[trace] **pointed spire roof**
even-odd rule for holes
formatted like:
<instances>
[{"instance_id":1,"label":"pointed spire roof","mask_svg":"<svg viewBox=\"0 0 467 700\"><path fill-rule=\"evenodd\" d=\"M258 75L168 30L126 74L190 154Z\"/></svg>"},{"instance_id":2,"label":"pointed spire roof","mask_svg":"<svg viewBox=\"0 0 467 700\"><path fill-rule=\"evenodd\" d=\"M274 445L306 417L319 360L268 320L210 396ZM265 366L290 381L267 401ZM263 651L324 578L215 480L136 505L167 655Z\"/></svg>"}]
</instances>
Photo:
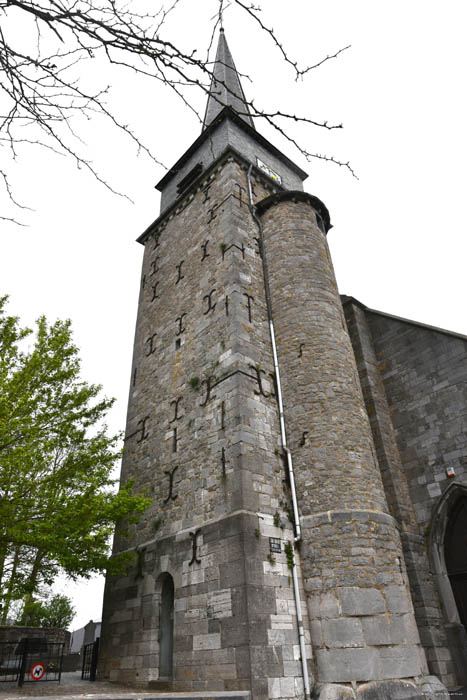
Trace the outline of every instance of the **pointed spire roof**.
<instances>
[{"instance_id":1,"label":"pointed spire roof","mask_svg":"<svg viewBox=\"0 0 467 700\"><path fill-rule=\"evenodd\" d=\"M236 68L226 40L223 28L221 28L213 72L213 76L203 124L203 130L210 124L226 105L235 110L244 121L254 128L254 126Z\"/></svg>"}]
</instances>

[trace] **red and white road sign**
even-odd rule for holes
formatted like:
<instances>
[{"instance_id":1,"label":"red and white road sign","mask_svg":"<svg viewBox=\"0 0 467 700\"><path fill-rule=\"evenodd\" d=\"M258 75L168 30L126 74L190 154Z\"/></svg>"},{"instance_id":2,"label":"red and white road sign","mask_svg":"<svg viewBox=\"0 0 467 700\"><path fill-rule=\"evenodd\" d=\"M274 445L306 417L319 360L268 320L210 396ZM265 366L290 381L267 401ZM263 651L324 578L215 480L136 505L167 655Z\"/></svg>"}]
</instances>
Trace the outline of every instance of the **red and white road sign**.
<instances>
[{"instance_id":1,"label":"red and white road sign","mask_svg":"<svg viewBox=\"0 0 467 700\"><path fill-rule=\"evenodd\" d=\"M31 676L33 680L41 680L45 673L45 667L43 663L38 662L31 667L30 672L30 676Z\"/></svg>"}]
</instances>

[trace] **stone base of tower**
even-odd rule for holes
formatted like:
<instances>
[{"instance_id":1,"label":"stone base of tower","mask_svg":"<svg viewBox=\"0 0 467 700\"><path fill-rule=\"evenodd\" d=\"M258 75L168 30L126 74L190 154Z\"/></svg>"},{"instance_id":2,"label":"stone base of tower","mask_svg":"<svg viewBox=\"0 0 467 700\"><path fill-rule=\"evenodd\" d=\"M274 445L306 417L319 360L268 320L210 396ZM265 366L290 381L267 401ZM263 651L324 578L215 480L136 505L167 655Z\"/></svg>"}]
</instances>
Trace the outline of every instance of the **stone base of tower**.
<instances>
[{"instance_id":1,"label":"stone base of tower","mask_svg":"<svg viewBox=\"0 0 467 700\"><path fill-rule=\"evenodd\" d=\"M391 516L373 511L330 512L304 518L303 561L315 575L305 578L317 680L314 697L318 700L414 700L431 699L448 700L449 695L444 685L436 677L429 676L424 651L420 644L400 549L400 541ZM333 566L330 557L339 564Z\"/></svg>"},{"instance_id":2,"label":"stone base of tower","mask_svg":"<svg viewBox=\"0 0 467 700\"><path fill-rule=\"evenodd\" d=\"M253 700L303 698L303 684L293 589L284 546L294 535L288 526L277 527L271 514L243 512L223 517L199 528L180 531L174 536L160 537L140 548L140 559L126 577L108 578L106 590L98 678L162 693L204 693L212 697L217 693L250 693ZM165 583L173 579L169 617L173 625L173 643L170 647L170 665L164 659L164 646L168 631L164 618ZM306 613L303 609L307 652L312 657ZM281 547L272 557L270 550L271 539Z\"/></svg>"},{"instance_id":3,"label":"stone base of tower","mask_svg":"<svg viewBox=\"0 0 467 700\"><path fill-rule=\"evenodd\" d=\"M314 697L318 700L449 700L449 693L441 682L435 676L426 676L415 681L399 680L386 680L374 681L357 685L336 684L332 683L323 684L316 687Z\"/></svg>"}]
</instances>

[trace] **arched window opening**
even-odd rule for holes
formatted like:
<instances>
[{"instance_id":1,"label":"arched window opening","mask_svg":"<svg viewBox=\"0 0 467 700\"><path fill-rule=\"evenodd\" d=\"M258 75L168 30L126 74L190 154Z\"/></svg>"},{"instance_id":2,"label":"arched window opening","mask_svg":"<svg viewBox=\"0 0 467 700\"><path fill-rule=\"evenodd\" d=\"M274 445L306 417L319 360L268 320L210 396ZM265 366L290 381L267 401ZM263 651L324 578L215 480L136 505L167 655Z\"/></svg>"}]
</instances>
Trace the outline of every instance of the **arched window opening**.
<instances>
[{"instance_id":1,"label":"arched window opening","mask_svg":"<svg viewBox=\"0 0 467 700\"><path fill-rule=\"evenodd\" d=\"M449 579L457 607L459 617L463 625L467 628L467 497L462 497L454 505L448 519L444 540L444 549L446 568Z\"/></svg>"},{"instance_id":2,"label":"arched window opening","mask_svg":"<svg viewBox=\"0 0 467 700\"><path fill-rule=\"evenodd\" d=\"M171 679L173 676L173 629L174 607L174 583L172 578L169 573L165 573L160 577L161 590L160 605L159 628L160 650L160 658L159 677L162 679Z\"/></svg>"},{"instance_id":3,"label":"arched window opening","mask_svg":"<svg viewBox=\"0 0 467 700\"><path fill-rule=\"evenodd\" d=\"M430 556L440 595L447 636L447 644L454 663L457 679L460 685L467 683L467 632L467 548L466 543L467 521L467 485L452 481L440 498L434 510L430 528L429 546Z\"/></svg>"}]
</instances>

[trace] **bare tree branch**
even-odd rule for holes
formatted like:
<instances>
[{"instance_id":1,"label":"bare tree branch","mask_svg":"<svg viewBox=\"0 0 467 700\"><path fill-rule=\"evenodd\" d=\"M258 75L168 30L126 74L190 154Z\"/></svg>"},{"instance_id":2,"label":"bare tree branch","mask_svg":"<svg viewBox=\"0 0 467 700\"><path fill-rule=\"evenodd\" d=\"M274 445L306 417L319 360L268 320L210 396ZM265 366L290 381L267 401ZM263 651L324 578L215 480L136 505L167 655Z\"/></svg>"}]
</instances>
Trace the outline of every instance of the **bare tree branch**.
<instances>
[{"instance_id":1,"label":"bare tree branch","mask_svg":"<svg viewBox=\"0 0 467 700\"><path fill-rule=\"evenodd\" d=\"M296 81L350 47L344 47L313 65L303 68L290 56L272 29L261 20L259 7L239 0L215 0L216 7L206 60L199 59L196 50L189 53L163 35L167 30L167 18L182 5L183 0L160 1L156 9L135 11L135 4L120 0L0 0L0 104L0 143L16 160L18 145L37 144L73 159L78 167L86 170L111 191L125 197L103 178L86 154L86 149L80 135L82 120L101 115L114 127L124 133L134 145L138 154L142 153L163 167L150 148L129 125L123 122L108 106L109 84L93 92L86 89L81 76L84 62L95 60L99 56L109 64L158 81L173 90L188 108L203 122L188 92L190 87L209 95L214 63L209 58L216 30L223 20L223 14L227 7L238 8L256 23L271 39L280 52L282 59L293 68ZM354 175L351 166L334 158L310 152L288 134L283 122L293 121L330 130L342 128L341 124L334 124L280 111L264 111L251 100L247 104L252 116L270 124L300 151L305 158L327 160L345 167ZM14 207L24 208L14 198L4 169L1 173L0 182ZM13 34L20 21L28 32ZM15 220L6 215L3 220Z\"/></svg>"},{"instance_id":2,"label":"bare tree branch","mask_svg":"<svg viewBox=\"0 0 467 700\"><path fill-rule=\"evenodd\" d=\"M266 27L257 13L261 11L261 8L252 4L249 6L245 5L241 0L231 0L234 2L245 10L259 25L264 32L269 35L273 42L279 50L282 55L283 60L290 65L291 65L295 73L295 80L301 78L314 69L320 66L330 59L335 58L341 53L350 47L350 45L339 49L336 53L327 56L317 63L302 69L298 67L298 63L289 57L288 53L278 39L275 33L274 29Z\"/></svg>"}]
</instances>

